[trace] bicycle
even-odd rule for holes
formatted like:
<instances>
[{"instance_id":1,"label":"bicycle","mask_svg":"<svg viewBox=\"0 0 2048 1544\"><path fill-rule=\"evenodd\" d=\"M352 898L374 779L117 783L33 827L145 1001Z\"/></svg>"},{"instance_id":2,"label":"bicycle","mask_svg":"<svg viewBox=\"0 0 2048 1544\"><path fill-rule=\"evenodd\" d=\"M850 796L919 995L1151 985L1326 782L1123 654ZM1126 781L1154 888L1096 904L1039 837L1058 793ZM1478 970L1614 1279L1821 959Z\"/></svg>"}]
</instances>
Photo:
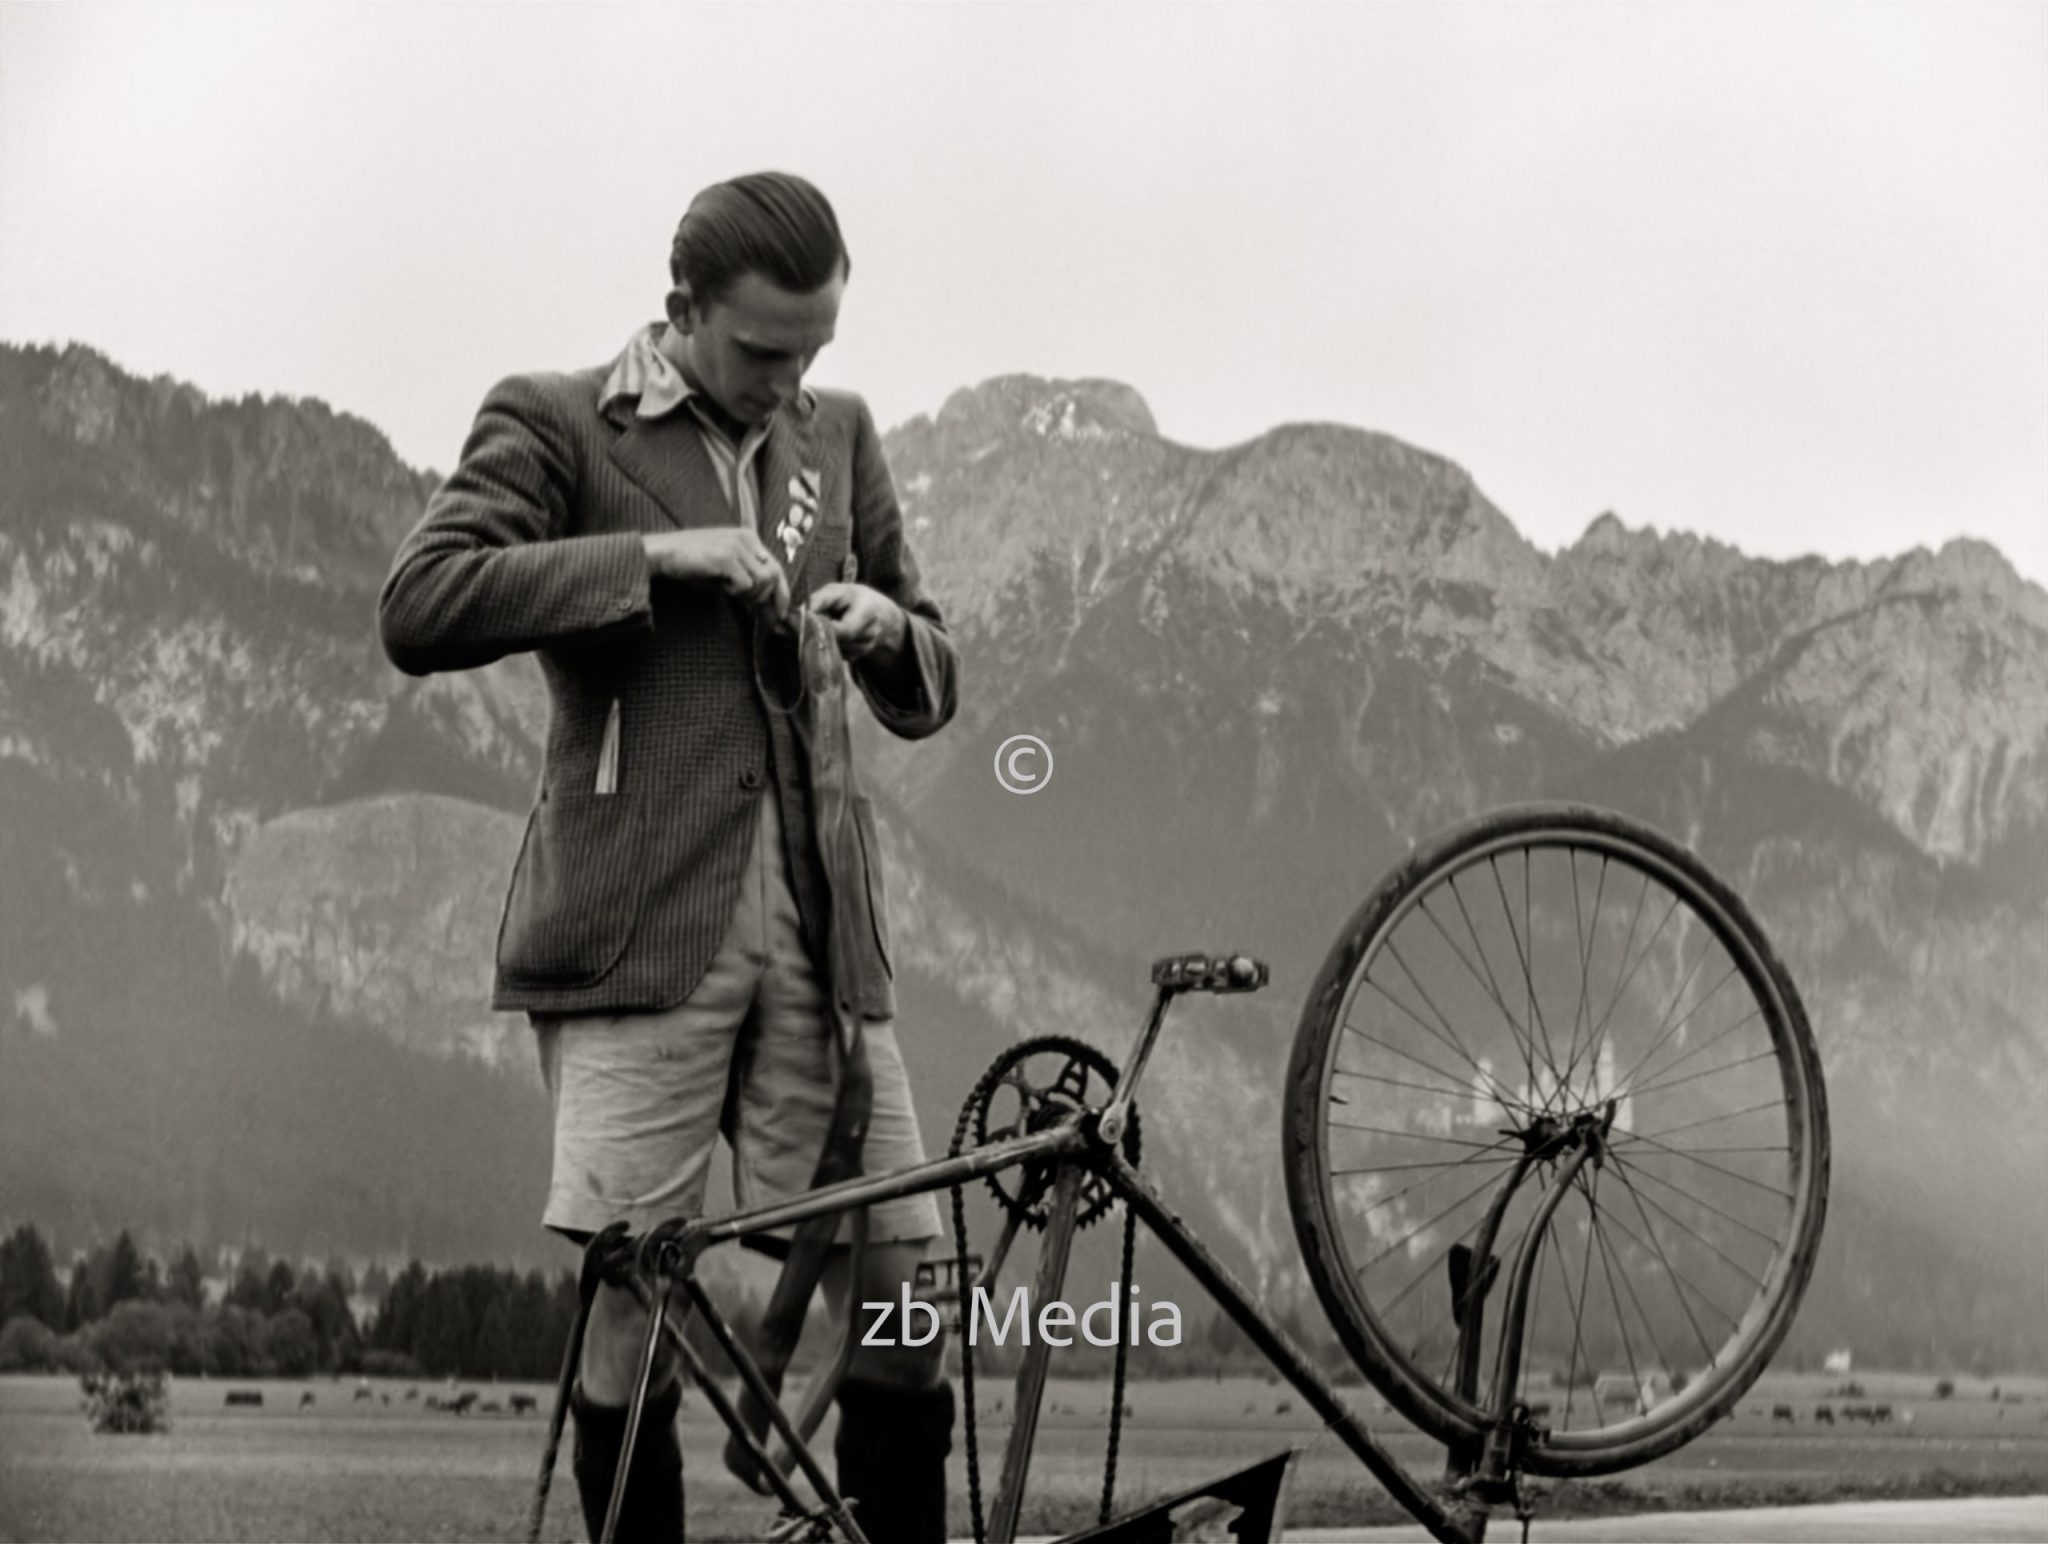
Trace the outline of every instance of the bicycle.
<instances>
[{"instance_id":1,"label":"bicycle","mask_svg":"<svg viewBox=\"0 0 2048 1544\"><path fill-rule=\"evenodd\" d=\"M958 1301L992 1284L1022 1226L1043 1232L1031 1303L1059 1300L1075 1229L1120 1199L1126 1207L1124 1282L1140 1218L1400 1505L1446 1544L1482 1541L1492 1509L1509 1505L1528 1528L1522 1478L1608 1475L1676 1450L1725 1414L1758 1377L1788 1331L1812 1270L1826 1209L1829 1151L1825 1090L1812 1034L1793 983L1748 909L1691 851L1633 820L1580 805L1529 805L1479 817L1419 847L1366 897L1330 951L1303 1007L1285 1080L1287 1198L1309 1278L1342 1344L1390 1405L1447 1448L1444 1482L1430 1487L1402 1467L1140 1174L1136 1094L1173 999L1188 992L1243 993L1267 984L1267 967L1247 956L1173 955L1154 964L1152 1011L1122 1067L1082 1041L1047 1036L1008 1047L968 1095L948 1157L890 1174L856 1178L723 1218L675 1218L634 1241L608 1229L585 1254L584 1302L605 1272L633 1284L650 1317L620 1473L625 1474L659 1336L683 1348L685 1369L785 1506L773 1537L865 1537L806 1445L853 1344L853 1312L836 1362L793 1420L694 1274L703 1251L755 1233L913 1193L953 1191ZM983 1529L970 1347L961 1347L975 1537L1015 1539L1051 1350L1041 1337L1024 1351L994 1510ZM678 1286L761 1405L786 1451L772 1457L685 1342L671 1303ZM963 1186L987 1181L1008 1217L992 1259L967 1252ZM581 1338L580 1319L568 1349L530 1524L537 1539ZM1103 1514L1107 1529L1122 1408L1123 1343L1120 1338ZM788 1481L800 1469L818 1498L806 1505ZM1562 1370L1562 1403L1533 1397Z\"/></svg>"}]
</instances>

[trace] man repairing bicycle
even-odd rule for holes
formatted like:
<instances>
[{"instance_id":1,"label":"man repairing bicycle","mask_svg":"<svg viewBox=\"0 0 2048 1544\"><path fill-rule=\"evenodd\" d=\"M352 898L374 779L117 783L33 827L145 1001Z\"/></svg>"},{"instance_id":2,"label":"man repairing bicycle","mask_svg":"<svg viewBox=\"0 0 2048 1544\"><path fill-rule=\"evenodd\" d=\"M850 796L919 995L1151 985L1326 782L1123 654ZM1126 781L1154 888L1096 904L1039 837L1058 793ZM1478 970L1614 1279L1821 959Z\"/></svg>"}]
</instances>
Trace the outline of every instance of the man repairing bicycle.
<instances>
[{"instance_id":1,"label":"man repairing bicycle","mask_svg":"<svg viewBox=\"0 0 2048 1544\"><path fill-rule=\"evenodd\" d=\"M399 551L379 602L382 637L392 662L411 674L472 668L524 649L538 653L553 705L541 787L512 876L498 940L494 1007L529 1012L554 1113L553 1171L544 1224L578 1241L621 1219L637 1233L670 1216L702 1213L710 1154L721 1131L733 1147L736 1202L750 1206L809 1186L835 1103L834 1001L859 1018L874 1087L863 1165L872 1174L925 1159L898 1044L873 827L856 800L871 924L849 939L854 981L831 981L825 944L832 884L814 825L815 796L792 705L793 652L774 624L804 606L827 626L876 718L905 739L936 733L955 713L957 655L920 583L871 414L857 395L803 388L803 376L833 335L850 264L832 206L802 178L769 172L714 185L693 199L673 240L665 320L641 329L609 363L572 373L512 376L488 393L457 465ZM938 1337L924 1347L860 1347L838 1392L837 1480L870 1538L905 1542L945 1538L944 1469L955 1408ZM620 1450L646 1316L628 1290L604 1285L594 1301L572 1401L578 1490L595 1539ZM619 1521L621 1539L675 1539L682 1531L677 1366L664 1341ZM932 1197L920 1195L872 1207L858 1299L896 1301L940 1223ZM840 1247L824 1277L829 1302L841 1302L849 1263Z\"/></svg>"}]
</instances>

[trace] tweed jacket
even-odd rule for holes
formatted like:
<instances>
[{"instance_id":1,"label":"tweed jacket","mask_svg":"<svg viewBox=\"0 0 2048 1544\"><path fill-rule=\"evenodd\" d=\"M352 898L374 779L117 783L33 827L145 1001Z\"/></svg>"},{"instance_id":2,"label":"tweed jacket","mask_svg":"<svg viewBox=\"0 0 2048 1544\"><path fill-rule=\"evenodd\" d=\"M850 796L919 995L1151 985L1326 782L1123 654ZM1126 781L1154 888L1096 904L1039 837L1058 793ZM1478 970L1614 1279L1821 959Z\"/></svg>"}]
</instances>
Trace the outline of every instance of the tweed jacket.
<instances>
[{"instance_id":1,"label":"tweed jacket","mask_svg":"<svg viewBox=\"0 0 2048 1544\"><path fill-rule=\"evenodd\" d=\"M500 917L493 1005L502 1010L579 1014L661 1009L684 1000L703 977L730 922L766 788L782 802L792 885L813 959L825 970L826 881L815 842L805 759L787 716L762 698L761 678L774 685L778 659L753 633L767 624L719 587L654 579L641 542L647 532L733 524L735 518L690 412L615 421L598 407L609 365L570 374L512 376L488 393L458 464L400 548L379 599L380 634L391 662L410 674L473 668L527 649L539 655L552 709L540 784ZM852 677L883 726L912 740L936 732L956 710L957 658L937 608L923 593L875 426L863 400L847 393L807 391L777 414L762 450L761 526L775 531L796 494L815 486L816 519L788 567L793 605L849 571L903 607L909 626L903 654L889 669L862 660ZM868 1019L894 1016L886 911L872 811L854 800L871 922L854 946L869 952L853 983L835 982L842 1009Z\"/></svg>"}]
</instances>

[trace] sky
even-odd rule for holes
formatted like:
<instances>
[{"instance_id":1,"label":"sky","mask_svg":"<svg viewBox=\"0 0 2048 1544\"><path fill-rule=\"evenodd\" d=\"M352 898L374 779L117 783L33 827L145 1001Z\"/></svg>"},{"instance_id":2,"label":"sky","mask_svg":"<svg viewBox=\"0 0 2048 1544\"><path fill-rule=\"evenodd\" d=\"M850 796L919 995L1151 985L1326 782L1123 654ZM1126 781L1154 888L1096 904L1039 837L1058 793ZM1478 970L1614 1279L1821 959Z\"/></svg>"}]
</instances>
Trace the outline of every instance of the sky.
<instances>
[{"instance_id":1,"label":"sky","mask_svg":"<svg viewBox=\"0 0 2048 1544\"><path fill-rule=\"evenodd\" d=\"M1597 515L1713 536L1761 556L1879 557L1965 535L1991 540L2035 582L2048 582L2048 5L1458 5L52 6L0 5L0 341L90 343L132 371L187 379L213 395L313 395L379 425L411 464L447 470L488 385L513 371L599 364L660 309L673 224L700 186L766 167L804 173L834 200L854 263L838 335L811 379L862 391L884 426L938 410L951 392L1002 373L1110 377L1138 388L1169 439L1217 448L1302 419L1360 425L1450 457L1539 546L1570 544Z\"/></svg>"}]
</instances>

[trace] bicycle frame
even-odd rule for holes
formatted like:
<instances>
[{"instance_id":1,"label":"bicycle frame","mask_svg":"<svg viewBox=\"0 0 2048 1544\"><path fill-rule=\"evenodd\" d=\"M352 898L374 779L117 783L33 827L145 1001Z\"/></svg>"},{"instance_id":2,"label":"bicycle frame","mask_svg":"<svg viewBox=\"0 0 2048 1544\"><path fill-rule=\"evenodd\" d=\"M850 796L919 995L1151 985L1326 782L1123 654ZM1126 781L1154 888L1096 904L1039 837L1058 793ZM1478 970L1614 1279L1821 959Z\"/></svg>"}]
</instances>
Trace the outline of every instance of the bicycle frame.
<instances>
[{"instance_id":1,"label":"bicycle frame","mask_svg":"<svg viewBox=\"0 0 2048 1544\"><path fill-rule=\"evenodd\" d=\"M1389 1453L1285 1334L1266 1322L1245 1290L1117 1148L1132 1098L1172 997L1186 990L1249 990L1248 986L1181 984L1154 970L1159 992L1148 1022L1104 1109L1075 1112L1050 1128L894 1172L840 1182L782 1201L715 1218L673 1219L644 1236L637 1248L638 1265L656 1285L636 1280L634 1290L649 1309L648 1330L606 1532L607 1544L631 1463L631 1446L658 1342L665 1333L680 1348L686 1372L753 1457L778 1497L797 1517L790 1528L826 1515L845 1537L862 1544L865 1538L747 1351L696 1278L695 1262L705 1250L749 1235L898 1198L940 1191L998 1172L1031 1164L1051 1164L1056 1177L1031 1302L1060 1298L1083 1180L1094 1173L1131 1208L1378 1481L1436 1539L1448 1544L1480 1544L1498 1487L1475 1481L1455 1487L1449 1506L1432 1494ZM822 1502L823 1514L806 1509L718 1384L687 1345L666 1304L679 1285L745 1383L768 1409L771 1422ZM1026 1348L1016 1377L1015 1411L989 1526L989 1544L1010 1544L1015 1539L1052 1346L1039 1337ZM1526 1291L1527 1263L1518 1260L1509 1329ZM1514 1437L1510 1414L1491 1448L1511 1460ZM533 1519L537 1529L554 1458L552 1436ZM563 1372L563 1388L570 1381L581 1338L579 1319ZM998 1253L979 1282L961 1288L964 1307L974 1287L990 1285L1001 1258Z\"/></svg>"}]
</instances>

